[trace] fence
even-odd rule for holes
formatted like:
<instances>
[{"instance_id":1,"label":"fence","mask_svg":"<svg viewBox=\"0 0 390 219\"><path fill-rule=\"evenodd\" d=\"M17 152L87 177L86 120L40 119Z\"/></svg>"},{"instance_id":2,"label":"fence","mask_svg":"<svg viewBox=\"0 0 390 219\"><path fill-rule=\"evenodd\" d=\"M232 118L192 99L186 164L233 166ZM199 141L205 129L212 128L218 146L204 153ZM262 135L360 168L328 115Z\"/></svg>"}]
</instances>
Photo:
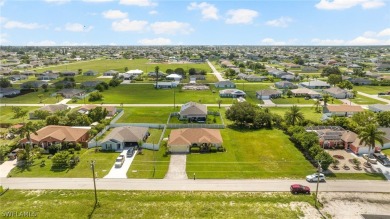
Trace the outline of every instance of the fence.
<instances>
[{"instance_id":1,"label":"fence","mask_svg":"<svg viewBox=\"0 0 390 219\"><path fill-rule=\"evenodd\" d=\"M202 128L219 129L224 129L225 127L225 125L221 124L198 124L190 123L188 124L169 124L168 123L167 128L173 129L182 128Z\"/></svg>"},{"instance_id":2,"label":"fence","mask_svg":"<svg viewBox=\"0 0 390 219\"><path fill-rule=\"evenodd\" d=\"M117 119L118 121L120 117L124 114L124 110L123 109L119 109L116 111L120 112L111 120L110 124L112 124L116 123Z\"/></svg>"}]
</instances>

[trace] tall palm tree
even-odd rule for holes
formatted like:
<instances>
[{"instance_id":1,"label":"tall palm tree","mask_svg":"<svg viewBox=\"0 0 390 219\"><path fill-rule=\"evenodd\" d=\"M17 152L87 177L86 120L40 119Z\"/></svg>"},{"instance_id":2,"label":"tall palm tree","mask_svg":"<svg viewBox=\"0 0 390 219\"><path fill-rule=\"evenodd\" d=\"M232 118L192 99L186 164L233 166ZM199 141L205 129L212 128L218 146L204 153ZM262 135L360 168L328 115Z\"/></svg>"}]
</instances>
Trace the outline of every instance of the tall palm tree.
<instances>
[{"instance_id":1,"label":"tall palm tree","mask_svg":"<svg viewBox=\"0 0 390 219\"><path fill-rule=\"evenodd\" d=\"M377 141L383 146L383 138L382 138L385 134L383 131L379 130L378 129L378 125L376 124L368 124L362 128L358 136L360 138L360 142L358 143L362 144L363 143L368 146L368 154L370 158L370 156L371 150L374 149L375 145L376 140Z\"/></svg>"},{"instance_id":2,"label":"tall palm tree","mask_svg":"<svg viewBox=\"0 0 390 219\"><path fill-rule=\"evenodd\" d=\"M25 148L27 157L27 161L31 160L30 159L31 143L31 133L35 134L37 135L36 131L38 130L38 126L30 121L31 122L27 122L20 130L20 134L21 138L26 138L27 140Z\"/></svg>"},{"instance_id":3,"label":"tall palm tree","mask_svg":"<svg viewBox=\"0 0 390 219\"><path fill-rule=\"evenodd\" d=\"M316 100L313 106L315 107L315 112L319 113L320 111L321 101L320 100Z\"/></svg>"},{"instance_id":4,"label":"tall palm tree","mask_svg":"<svg viewBox=\"0 0 390 219\"><path fill-rule=\"evenodd\" d=\"M159 75L159 66L157 66L155 67L156 79L156 80L155 84L156 82L155 86L157 90L157 86Z\"/></svg>"},{"instance_id":5,"label":"tall palm tree","mask_svg":"<svg viewBox=\"0 0 390 219\"><path fill-rule=\"evenodd\" d=\"M323 97L324 106L327 106L328 101L329 103L330 98L331 98L329 94L324 94Z\"/></svg>"},{"instance_id":6,"label":"tall palm tree","mask_svg":"<svg viewBox=\"0 0 390 219\"><path fill-rule=\"evenodd\" d=\"M300 110L296 105L294 105L285 113L285 117L286 123L293 126L299 122L304 120L304 116L302 112Z\"/></svg>"}]
</instances>

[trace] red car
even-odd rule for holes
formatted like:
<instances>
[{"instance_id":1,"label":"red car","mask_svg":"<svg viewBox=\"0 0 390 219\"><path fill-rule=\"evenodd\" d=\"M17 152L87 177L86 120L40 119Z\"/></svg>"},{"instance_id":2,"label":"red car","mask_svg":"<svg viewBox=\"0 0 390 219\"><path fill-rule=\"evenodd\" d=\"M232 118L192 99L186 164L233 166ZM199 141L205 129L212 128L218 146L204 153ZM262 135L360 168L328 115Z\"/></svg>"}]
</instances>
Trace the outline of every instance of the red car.
<instances>
[{"instance_id":1,"label":"red car","mask_svg":"<svg viewBox=\"0 0 390 219\"><path fill-rule=\"evenodd\" d=\"M294 184L290 186L290 189L291 193L297 194L299 193L310 194L310 189L309 187L298 184Z\"/></svg>"}]
</instances>

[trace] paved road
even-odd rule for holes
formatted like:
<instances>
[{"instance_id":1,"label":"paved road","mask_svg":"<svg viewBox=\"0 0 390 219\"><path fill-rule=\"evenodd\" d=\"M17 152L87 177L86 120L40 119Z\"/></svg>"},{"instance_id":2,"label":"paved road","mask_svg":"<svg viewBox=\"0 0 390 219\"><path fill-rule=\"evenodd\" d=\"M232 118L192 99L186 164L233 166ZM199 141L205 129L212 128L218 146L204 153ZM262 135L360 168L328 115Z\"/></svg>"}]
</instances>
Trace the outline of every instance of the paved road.
<instances>
[{"instance_id":1,"label":"paved road","mask_svg":"<svg viewBox=\"0 0 390 219\"><path fill-rule=\"evenodd\" d=\"M217 77L218 81L225 81L225 78L224 80L220 72L218 72L211 62L207 60L208 65L209 65L212 70L214 75Z\"/></svg>"},{"instance_id":2,"label":"paved road","mask_svg":"<svg viewBox=\"0 0 390 219\"><path fill-rule=\"evenodd\" d=\"M185 180L165 179L154 180L142 179L110 179L100 178L96 181L98 190L141 190L164 191L264 191L268 192L277 191L288 191L291 184L297 183L307 185L315 192L316 184L307 182L303 180L209 180L189 179ZM0 178L1 185L6 188L15 189L93 189L93 182L92 178ZM320 183L319 190L329 192L377 192L390 193L390 181L350 180L329 180L325 183Z\"/></svg>"}]
</instances>

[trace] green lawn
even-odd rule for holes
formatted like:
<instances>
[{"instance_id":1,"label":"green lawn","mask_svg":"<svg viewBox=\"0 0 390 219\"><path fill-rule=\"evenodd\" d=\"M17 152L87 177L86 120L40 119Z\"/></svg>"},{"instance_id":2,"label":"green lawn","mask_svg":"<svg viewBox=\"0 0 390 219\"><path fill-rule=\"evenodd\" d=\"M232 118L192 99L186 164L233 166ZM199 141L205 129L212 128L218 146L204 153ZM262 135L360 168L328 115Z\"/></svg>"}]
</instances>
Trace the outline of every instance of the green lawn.
<instances>
[{"instance_id":1,"label":"green lawn","mask_svg":"<svg viewBox=\"0 0 390 219\"><path fill-rule=\"evenodd\" d=\"M293 195L289 193L219 192L175 192L153 191L98 191L97 194L99 202L99 206L94 209L94 191L88 190L10 190L0 197L3 217L7 217L6 213L12 213L27 212L37 218L61 218L65 216L69 218L179 218L250 218L301 218L305 216L300 208L292 208L290 203L307 203L314 207L314 200L313 196L303 195Z\"/></svg>"},{"instance_id":2,"label":"green lawn","mask_svg":"<svg viewBox=\"0 0 390 219\"><path fill-rule=\"evenodd\" d=\"M383 174L379 173L328 173L330 174L326 174L326 178L334 180L334 179L341 180L346 180L344 179L353 180L386 180L386 178Z\"/></svg>"},{"instance_id":3,"label":"green lawn","mask_svg":"<svg viewBox=\"0 0 390 219\"><path fill-rule=\"evenodd\" d=\"M178 111L181 109L179 108L173 109L173 104L172 107L123 107L124 111L124 113L121 117L117 122L118 123L153 123L164 124L166 123L171 112Z\"/></svg>"},{"instance_id":4,"label":"green lawn","mask_svg":"<svg viewBox=\"0 0 390 219\"><path fill-rule=\"evenodd\" d=\"M351 99L350 99L353 103L361 105L378 104L388 104L385 102L381 101L371 98L361 95L358 94L355 98Z\"/></svg>"},{"instance_id":5,"label":"green lawn","mask_svg":"<svg viewBox=\"0 0 390 219\"><path fill-rule=\"evenodd\" d=\"M28 169L24 168L20 168L16 167L9 173L13 177L65 177L84 178L92 176L90 165L90 161L92 160L96 161L95 169L98 178L103 178L110 170L114 164L115 160L119 153L113 152L101 152L95 153L95 149L82 149L79 154L75 153L80 156L80 161L76 167L72 169L68 169L52 170L51 167L52 162L51 159L47 159L48 155L44 155L41 159L35 159L33 164ZM45 161L45 166L40 165L42 160Z\"/></svg>"},{"instance_id":6,"label":"green lawn","mask_svg":"<svg viewBox=\"0 0 390 219\"><path fill-rule=\"evenodd\" d=\"M55 90L50 88L48 92L44 92L43 89L39 89L37 92L33 92L18 96L11 98L0 98L0 103L22 103L37 104L41 103L46 104L53 104L58 102L59 101L60 101L64 98L60 97L57 102L56 96L51 96ZM41 94L43 95L42 100L42 102L40 102L40 98L37 96Z\"/></svg>"},{"instance_id":7,"label":"green lawn","mask_svg":"<svg viewBox=\"0 0 390 219\"><path fill-rule=\"evenodd\" d=\"M222 178L235 179L244 178L248 179L255 178L301 178L316 170L294 146L283 132L277 129L271 130L257 130L243 131L228 128L220 131L224 141L223 146L228 150L225 152L203 154L191 154L187 156L187 175L191 176L195 173L197 178Z\"/></svg>"},{"instance_id":8,"label":"green lawn","mask_svg":"<svg viewBox=\"0 0 390 219\"><path fill-rule=\"evenodd\" d=\"M148 138L146 142L148 143L152 143L157 144L162 134L163 129L149 129L150 136Z\"/></svg>"},{"instance_id":9,"label":"green lawn","mask_svg":"<svg viewBox=\"0 0 390 219\"><path fill-rule=\"evenodd\" d=\"M160 179L164 178L167 172L169 166L170 156L165 156L165 148L162 145L158 151L155 151L144 149L142 154L137 154L132 163L127 173L127 178L142 178L151 179L155 178ZM155 167L155 172L154 170Z\"/></svg>"},{"instance_id":10,"label":"green lawn","mask_svg":"<svg viewBox=\"0 0 390 219\"><path fill-rule=\"evenodd\" d=\"M23 118L20 118L16 119L12 117L14 117L14 113L12 111L12 107L10 106L5 106L7 107L1 106L0 109L0 122L3 123L9 123L14 124L21 123L23 122ZM25 118L24 117L24 121L25 123L28 119L28 115L30 112L34 112L35 110L39 108L40 107L23 107L24 110L28 110L28 112Z\"/></svg>"},{"instance_id":11,"label":"green lawn","mask_svg":"<svg viewBox=\"0 0 390 219\"><path fill-rule=\"evenodd\" d=\"M390 149L385 149L387 150L382 150L383 153L389 156L387 157L390 157Z\"/></svg>"},{"instance_id":12,"label":"green lawn","mask_svg":"<svg viewBox=\"0 0 390 219\"><path fill-rule=\"evenodd\" d=\"M322 113L319 113L315 112L315 108L314 106L312 107L300 107L300 110L303 114L305 118L313 121L319 122L321 121ZM289 107L269 107L270 112L275 113L284 117L286 111L287 112L289 109Z\"/></svg>"},{"instance_id":13,"label":"green lawn","mask_svg":"<svg viewBox=\"0 0 390 219\"><path fill-rule=\"evenodd\" d=\"M369 94L378 94L380 92L386 92L390 91L390 86L370 86L364 85L366 86L354 86L354 90Z\"/></svg>"},{"instance_id":14,"label":"green lawn","mask_svg":"<svg viewBox=\"0 0 390 219\"><path fill-rule=\"evenodd\" d=\"M290 98L286 97L282 97L280 98L272 99L272 103L273 102L276 104L303 104L314 105L314 103L315 103L313 99L310 99L306 100L305 98L301 97L292 97Z\"/></svg>"}]
</instances>

